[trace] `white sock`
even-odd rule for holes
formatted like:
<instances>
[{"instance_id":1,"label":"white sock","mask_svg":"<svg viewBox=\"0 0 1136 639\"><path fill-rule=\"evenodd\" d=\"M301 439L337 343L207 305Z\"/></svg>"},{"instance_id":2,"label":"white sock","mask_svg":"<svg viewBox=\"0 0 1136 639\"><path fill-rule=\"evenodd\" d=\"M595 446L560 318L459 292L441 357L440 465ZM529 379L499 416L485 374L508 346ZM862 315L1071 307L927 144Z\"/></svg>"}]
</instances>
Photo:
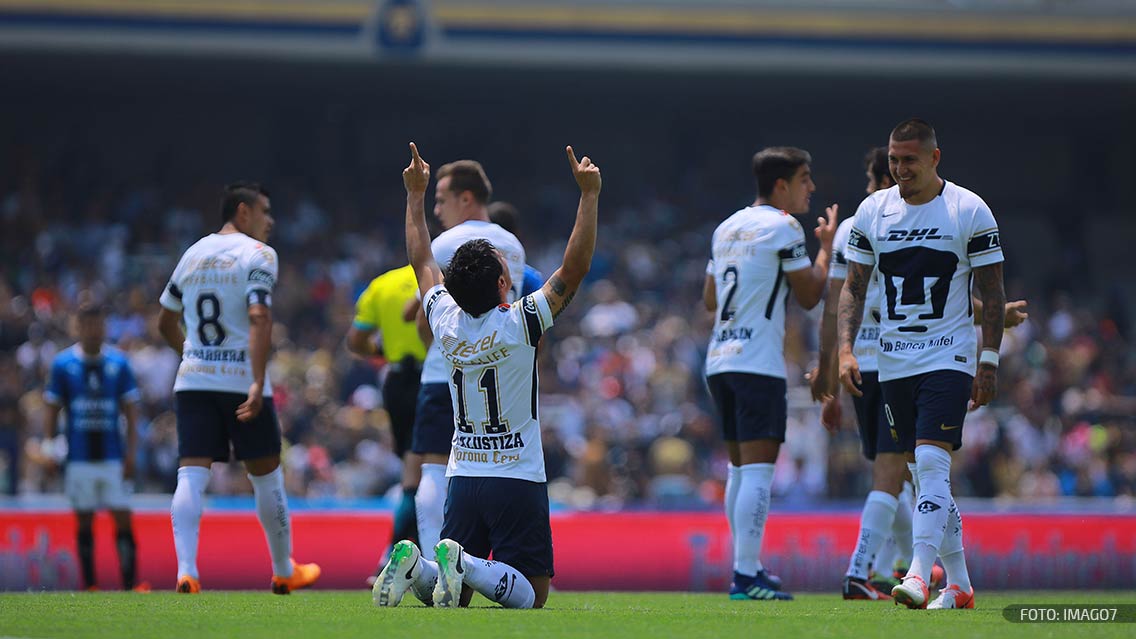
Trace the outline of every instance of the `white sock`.
<instances>
[{"instance_id":1,"label":"white sock","mask_svg":"<svg viewBox=\"0 0 1136 639\"><path fill-rule=\"evenodd\" d=\"M733 520L737 497L741 482L741 475L740 468L728 462L728 468L727 479L725 489L725 509L728 525L730 529L732 538L734 521Z\"/></svg>"},{"instance_id":2,"label":"white sock","mask_svg":"<svg viewBox=\"0 0 1136 639\"><path fill-rule=\"evenodd\" d=\"M463 583L472 587L475 591L507 608L532 608L535 601L535 592L529 580L512 567L502 562L485 560L463 552L461 563L465 571Z\"/></svg>"},{"instance_id":3,"label":"white sock","mask_svg":"<svg viewBox=\"0 0 1136 639\"><path fill-rule=\"evenodd\" d=\"M947 451L934 445L921 445L916 447L918 497L913 519L913 558L908 574L917 575L929 583L934 560L943 541L950 505L953 500L950 488L950 475L951 457Z\"/></svg>"},{"instance_id":4,"label":"white sock","mask_svg":"<svg viewBox=\"0 0 1136 639\"><path fill-rule=\"evenodd\" d=\"M281 577L290 577L293 572L292 559L292 538L290 526L290 518L282 468L278 467L269 473L261 476L248 475L253 487L257 514L265 534L273 566L273 575Z\"/></svg>"},{"instance_id":5,"label":"white sock","mask_svg":"<svg viewBox=\"0 0 1136 639\"><path fill-rule=\"evenodd\" d=\"M423 463L422 468L422 475L415 498L416 514L418 528L420 549L423 557L429 560L434 560L434 548L440 540L440 535L444 520L444 508L447 494L448 484L446 476L446 465Z\"/></svg>"},{"instance_id":6,"label":"white sock","mask_svg":"<svg viewBox=\"0 0 1136 639\"><path fill-rule=\"evenodd\" d=\"M963 550L962 524L961 517L956 504L952 498L949 506L948 513L947 526L942 544L940 548L940 556L950 584L958 585L963 592L969 593L971 584Z\"/></svg>"},{"instance_id":7,"label":"white sock","mask_svg":"<svg viewBox=\"0 0 1136 639\"><path fill-rule=\"evenodd\" d=\"M768 514L774 469L774 464L770 463L745 464L738 469L741 475L733 518L734 564L734 571L745 576L754 576L763 569L760 559L760 554L765 526Z\"/></svg>"},{"instance_id":8,"label":"white sock","mask_svg":"<svg viewBox=\"0 0 1136 639\"><path fill-rule=\"evenodd\" d=\"M868 495L862 513L858 542L849 562L846 576L867 579L870 565L891 529L898 502L895 497L884 491L873 490Z\"/></svg>"},{"instance_id":9,"label":"white sock","mask_svg":"<svg viewBox=\"0 0 1136 639\"><path fill-rule=\"evenodd\" d=\"M914 487L912 483L905 481L902 489L898 497L898 504L895 517L893 521L892 532L895 542L895 555L892 559L892 564L887 567L890 571L896 560L902 560L904 566L909 566L912 560L912 520L914 508Z\"/></svg>"},{"instance_id":10,"label":"white sock","mask_svg":"<svg viewBox=\"0 0 1136 639\"><path fill-rule=\"evenodd\" d=\"M178 567L178 576L187 575L196 579L199 578L197 558L200 520L203 512L203 496L210 478L210 469L191 465L178 468L176 487L171 504L171 516Z\"/></svg>"},{"instance_id":11,"label":"white sock","mask_svg":"<svg viewBox=\"0 0 1136 639\"><path fill-rule=\"evenodd\" d=\"M426 602L432 602L432 594L438 578L438 567L436 562L420 557L419 562L421 569L420 574L412 585L415 596L421 601Z\"/></svg>"},{"instance_id":12,"label":"white sock","mask_svg":"<svg viewBox=\"0 0 1136 639\"><path fill-rule=\"evenodd\" d=\"M912 486L912 499L917 495L919 490L918 485L918 476L917 463L913 462L906 463L909 472L912 478L910 482Z\"/></svg>"},{"instance_id":13,"label":"white sock","mask_svg":"<svg viewBox=\"0 0 1136 639\"><path fill-rule=\"evenodd\" d=\"M887 576L891 574L897 556L894 536L888 536L881 545L873 561L869 572L874 571L879 574Z\"/></svg>"}]
</instances>

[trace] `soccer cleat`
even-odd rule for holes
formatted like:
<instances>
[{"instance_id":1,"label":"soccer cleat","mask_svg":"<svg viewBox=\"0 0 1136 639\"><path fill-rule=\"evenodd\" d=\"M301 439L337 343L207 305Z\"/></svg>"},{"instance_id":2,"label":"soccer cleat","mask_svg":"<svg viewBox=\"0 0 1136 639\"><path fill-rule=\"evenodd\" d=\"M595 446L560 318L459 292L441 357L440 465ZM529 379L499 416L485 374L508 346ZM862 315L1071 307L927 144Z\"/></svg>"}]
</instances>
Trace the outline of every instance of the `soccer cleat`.
<instances>
[{"instance_id":1,"label":"soccer cleat","mask_svg":"<svg viewBox=\"0 0 1136 639\"><path fill-rule=\"evenodd\" d=\"M134 586L130 591L137 593L150 593L152 589L150 583L146 581L143 581Z\"/></svg>"},{"instance_id":2,"label":"soccer cleat","mask_svg":"<svg viewBox=\"0 0 1136 639\"><path fill-rule=\"evenodd\" d=\"M735 572L733 581L730 588L729 597L733 600L775 600L788 601L793 599L792 594L780 591L780 583L774 583L763 569L754 578Z\"/></svg>"},{"instance_id":3,"label":"soccer cleat","mask_svg":"<svg viewBox=\"0 0 1136 639\"><path fill-rule=\"evenodd\" d=\"M903 580L901 584L894 587L891 594L894 599L896 604L902 604L911 609L921 609L926 608L929 596L928 588L922 578L917 575L908 575Z\"/></svg>"},{"instance_id":4,"label":"soccer cleat","mask_svg":"<svg viewBox=\"0 0 1136 639\"><path fill-rule=\"evenodd\" d=\"M432 598L435 607L455 607L459 605L464 575L463 559L464 551L461 545L451 539L443 539L435 546L435 556L438 567L438 579L433 591Z\"/></svg>"},{"instance_id":5,"label":"soccer cleat","mask_svg":"<svg viewBox=\"0 0 1136 639\"><path fill-rule=\"evenodd\" d=\"M931 589L942 589L946 584L946 577L945 570L937 561L932 568L930 583L927 585Z\"/></svg>"},{"instance_id":6,"label":"soccer cleat","mask_svg":"<svg viewBox=\"0 0 1136 639\"><path fill-rule=\"evenodd\" d=\"M959 586L953 584L940 591L939 596L926 607L929 609L972 609L975 607L973 587L969 593L964 593Z\"/></svg>"},{"instance_id":7,"label":"soccer cleat","mask_svg":"<svg viewBox=\"0 0 1136 639\"><path fill-rule=\"evenodd\" d=\"M196 594L201 592L201 587L199 581L195 578L188 575L179 576L175 590L179 593L188 594Z\"/></svg>"},{"instance_id":8,"label":"soccer cleat","mask_svg":"<svg viewBox=\"0 0 1136 639\"><path fill-rule=\"evenodd\" d=\"M763 567L757 574L758 578L764 579L773 589L778 591L782 589L782 580L779 576L768 573Z\"/></svg>"},{"instance_id":9,"label":"soccer cleat","mask_svg":"<svg viewBox=\"0 0 1136 639\"><path fill-rule=\"evenodd\" d=\"M314 563L300 564L291 559L293 574L289 577L272 576L271 589L274 594L286 595L295 590L310 586L318 579L321 573L320 565Z\"/></svg>"},{"instance_id":10,"label":"soccer cleat","mask_svg":"<svg viewBox=\"0 0 1136 639\"><path fill-rule=\"evenodd\" d=\"M868 583L874 588L883 593L887 593L902 582L902 576L896 577L886 574L877 573L873 571L869 576Z\"/></svg>"},{"instance_id":11,"label":"soccer cleat","mask_svg":"<svg viewBox=\"0 0 1136 639\"><path fill-rule=\"evenodd\" d=\"M842 591L843 599L848 600L890 600L890 596L874 587L871 582L860 578L850 576L846 576L843 582Z\"/></svg>"},{"instance_id":12,"label":"soccer cleat","mask_svg":"<svg viewBox=\"0 0 1136 639\"><path fill-rule=\"evenodd\" d=\"M422 570L419 561L421 554L419 548L412 542L408 540L402 540L395 544L388 561L379 574L372 588L372 596L374 605L381 607L393 607L399 605L406 591L412 587L417 580Z\"/></svg>"}]
</instances>

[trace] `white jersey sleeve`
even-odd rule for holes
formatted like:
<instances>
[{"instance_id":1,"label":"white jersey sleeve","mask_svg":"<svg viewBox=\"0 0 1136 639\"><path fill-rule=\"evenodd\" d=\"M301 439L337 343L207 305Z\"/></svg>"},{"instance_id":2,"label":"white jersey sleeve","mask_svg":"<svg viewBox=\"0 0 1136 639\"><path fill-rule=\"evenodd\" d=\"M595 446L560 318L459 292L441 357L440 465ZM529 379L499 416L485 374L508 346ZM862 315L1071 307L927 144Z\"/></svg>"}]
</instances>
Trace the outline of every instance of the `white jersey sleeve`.
<instances>
[{"instance_id":1,"label":"white jersey sleeve","mask_svg":"<svg viewBox=\"0 0 1136 639\"><path fill-rule=\"evenodd\" d=\"M275 286L278 270L278 264L276 251L268 245L263 245L253 250L249 258L247 269L248 273L245 290L248 306L259 304L271 307L271 295Z\"/></svg>"},{"instance_id":2,"label":"white jersey sleeve","mask_svg":"<svg viewBox=\"0 0 1136 639\"><path fill-rule=\"evenodd\" d=\"M854 218L850 217L840 223L834 236L833 243L833 255L830 265L828 275L829 279L845 279L847 275L847 248L848 240Z\"/></svg>"},{"instance_id":3,"label":"white jersey sleeve","mask_svg":"<svg viewBox=\"0 0 1136 639\"><path fill-rule=\"evenodd\" d=\"M183 310L183 293L178 283L186 261L187 252L180 259L172 274L170 279L160 297L159 302L162 307L172 312L180 314Z\"/></svg>"},{"instance_id":4,"label":"white jersey sleeve","mask_svg":"<svg viewBox=\"0 0 1136 639\"><path fill-rule=\"evenodd\" d=\"M812 265L807 249L803 229L795 219L787 214L783 216L782 224L778 225L778 242L779 246L778 255L781 270L786 273L806 269Z\"/></svg>"},{"instance_id":5,"label":"white jersey sleeve","mask_svg":"<svg viewBox=\"0 0 1136 639\"><path fill-rule=\"evenodd\" d=\"M991 211L984 201L976 196L970 234L967 246L967 252L972 268L986 266L1004 261L1004 257L1002 252L998 227Z\"/></svg>"},{"instance_id":6,"label":"white jersey sleeve","mask_svg":"<svg viewBox=\"0 0 1136 639\"><path fill-rule=\"evenodd\" d=\"M878 207L883 191L877 191L864 200L851 220L847 241L842 244L844 248L846 262L850 261L871 266L876 265L876 256L872 235L873 229L878 213Z\"/></svg>"}]
</instances>

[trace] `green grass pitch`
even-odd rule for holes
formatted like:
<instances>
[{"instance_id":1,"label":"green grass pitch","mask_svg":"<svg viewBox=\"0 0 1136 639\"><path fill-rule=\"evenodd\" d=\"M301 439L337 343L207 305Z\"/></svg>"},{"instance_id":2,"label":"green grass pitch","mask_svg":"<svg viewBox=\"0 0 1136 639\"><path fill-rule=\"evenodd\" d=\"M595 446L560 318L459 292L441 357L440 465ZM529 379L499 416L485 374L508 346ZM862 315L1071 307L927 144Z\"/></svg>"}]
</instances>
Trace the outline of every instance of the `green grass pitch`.
<instances>
[{"instance_id":1,"label":"green grass pitch","mask_svg":"<svg viewBox=\"0 0 1136 639\"><path fill-rule=\"evenodd\" d=\"M427 610L409 596L399 608L379 609L372 605L369 591L301 591L285 598L265 592L207 592L194 596L163 592L147 594L117 593L25 593L0 595L0 637L20 637L178 639L225 636L246 639L298 639L353 638L403 639L432 638L552 639L560 637L617 638L623 639L784 637L791 639L904 636L965 638L1132 637L1136 624L1042 624L1010 623L1001 615L1004 607L1014 604L1071 604L1136 603L1136 595L1129 592L1062 592L978 593L975 611L915 611L881 602L845 602L835 594L804 594L793 602L729 601L724 594L554 592L545 610L511 611L489 606L489 602L476 596L471 609Z\"/></svg>"}]
</instances>

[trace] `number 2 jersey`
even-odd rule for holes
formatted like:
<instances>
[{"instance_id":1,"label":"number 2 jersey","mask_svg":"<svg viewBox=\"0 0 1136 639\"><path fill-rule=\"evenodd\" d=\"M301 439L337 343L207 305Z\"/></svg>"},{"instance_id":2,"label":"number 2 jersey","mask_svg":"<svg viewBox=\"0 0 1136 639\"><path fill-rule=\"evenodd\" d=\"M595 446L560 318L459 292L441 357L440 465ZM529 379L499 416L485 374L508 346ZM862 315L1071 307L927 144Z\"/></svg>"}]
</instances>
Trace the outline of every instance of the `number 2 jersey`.
<instances>
[{"instance_id":1,"label":"number 2 jersey","mask_svg":"<svg viewBox=\"0 0 1136 639\"><path fill-rule=\"evenodd\" d=\"M768 205L758 205L740 210L721 223L713 234L711 259L706 273L713 278L716 286L717 310L706 362L706 375L730 372L757 374L780 378L787 377L784 356L785 304L789 289L784 274L811 267L802 226L789 214Z\"/></svg>"},{"instance_id":2,"label":"number 2 jersey","mask_svg":"<svg viewBox=\"0 0 1136 639\"><path fill-rule=\"evenodd\" d=\"M543 483L546 477L538 410L537 346L543 333L554 324L551 310L543 291L539 290L509 305L503 304L477 317L464 312L442 286L434 286L425 296L425 312L437 346L449 372L450 393L455 415L455 428L446 476L514 478Z\"/></svg>"},{"instance_id":3,"label":"number 2 jersey","mask_svg":"<svg viewBox=\"0 0 1136 639\"><path fill-rule=\"evenodd\" d=\"M160 299L163 308L183 315L186 331L183 354L174 386L175 391L214 391L246 394L253 379L249 345L249 328L248 309L253 304L271 305L271 295L278 273L277 254L271 247L242 233L208 235L190 247L182 257ZM263 391L265 397L272 396L272 387L266 372Z\"/></svg>"},{"instance_id":4,"label":"number 2 jersey","mask_svg":"<svg viewBox=\"0 0 1136 639\"><path fill-rule=\"evenodd\" d=\"M846 252L848 261L875 267L881 294L880 305L879 380L887 381L939 370L956 370L974 376L977 364L977 342L971 298L972 269L1004 261L998 229L992 212L979 196L945 180L940 195L923 205L909 205L900 197L898 186L878 191L864 200L853 219Z\"/></svg>"}]
</instances>

